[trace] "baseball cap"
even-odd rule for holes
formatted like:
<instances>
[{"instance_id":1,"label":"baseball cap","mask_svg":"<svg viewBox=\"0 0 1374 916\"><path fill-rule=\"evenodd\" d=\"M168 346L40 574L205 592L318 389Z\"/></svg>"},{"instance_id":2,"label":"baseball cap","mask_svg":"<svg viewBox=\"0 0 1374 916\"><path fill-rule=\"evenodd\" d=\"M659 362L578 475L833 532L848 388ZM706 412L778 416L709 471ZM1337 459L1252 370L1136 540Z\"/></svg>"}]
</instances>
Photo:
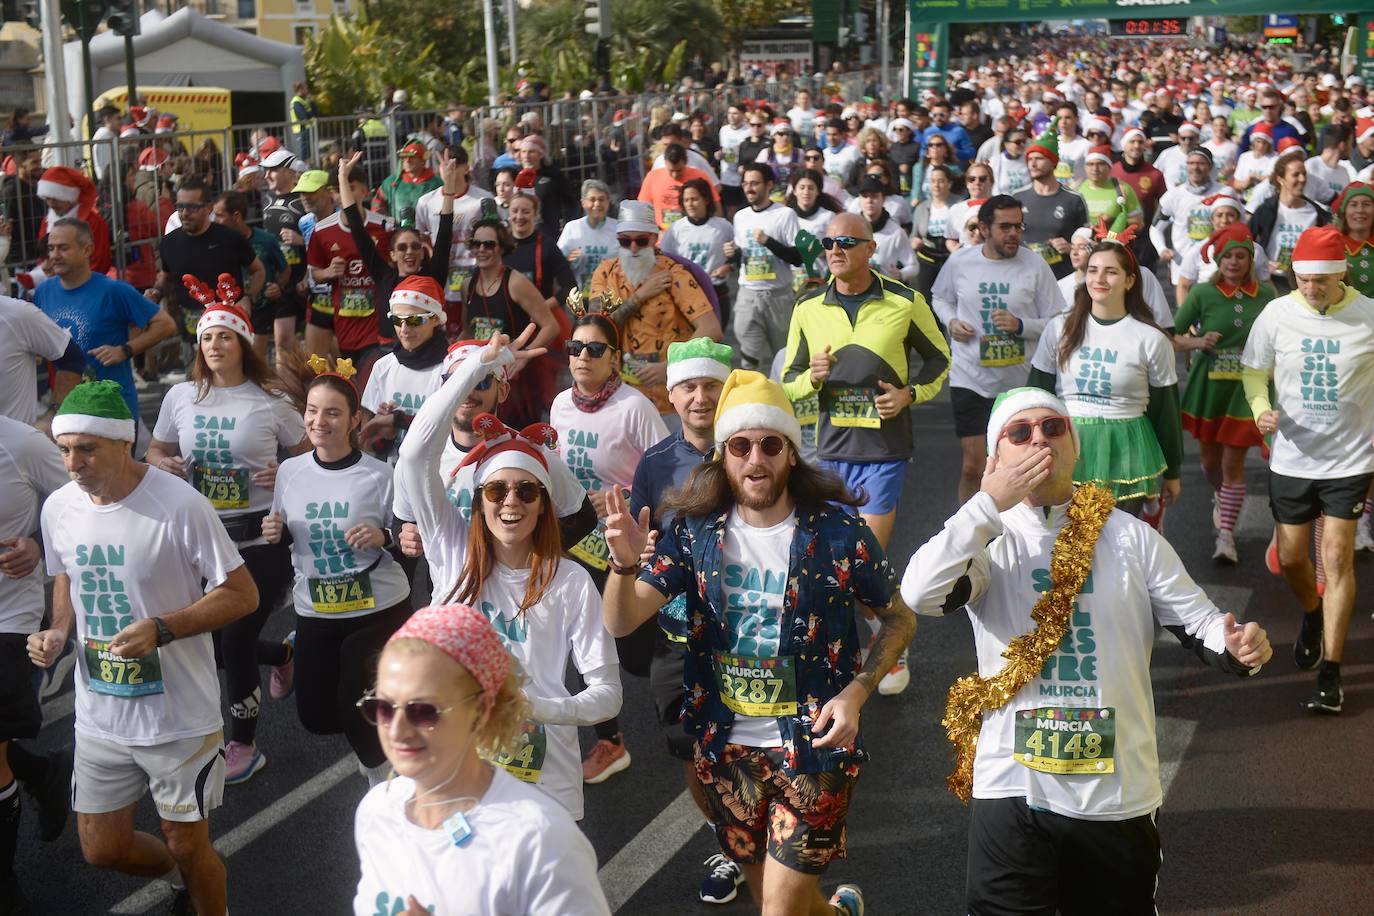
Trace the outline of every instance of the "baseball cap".
<instances>
[{"instance_id":1,"label":"baseball cap","mask_svg":"<svg viewBox=\"0 0 1374 916\"><path fill-rule=\"evenodd\" d=\"M296 183L295 191L301 193L312 193L328 186L329 175L326 171L317 169L304 172Z\"/></svg>"},{"instance_id":2,"label":"baseball cap","mask_svg":"<svg viewBox=\"0 0 1374 916\"><path fill-rule=\"evenodd\" d=\"M264 169L268 170L290 166L295 161L296 157L288 150L279 148L271 153L262 160L261 164Z\"/></svg>"}]
</instances>

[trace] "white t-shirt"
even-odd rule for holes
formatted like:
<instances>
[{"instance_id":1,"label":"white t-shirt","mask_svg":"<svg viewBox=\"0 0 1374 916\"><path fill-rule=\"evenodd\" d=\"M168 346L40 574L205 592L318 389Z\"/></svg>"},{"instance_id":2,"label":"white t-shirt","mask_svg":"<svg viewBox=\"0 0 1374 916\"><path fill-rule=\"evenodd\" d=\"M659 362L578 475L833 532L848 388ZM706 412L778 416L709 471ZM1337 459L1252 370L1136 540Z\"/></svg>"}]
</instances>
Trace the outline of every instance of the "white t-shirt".
<instances>
[{"instance_id":1,"label":"white t-shirt","mask_svg":"<svg viewBox=\"0 0 1374 916\"><path fill-rule=\"evenodd\" d=\"M1267 180L1272 173L1277 157L1274 153L1260 157L1252 149L1240 153L1237 159L1236 167L1232 179L1240 186L1253 177L1262 182ZM1255 188L1250 188L1249 193L1253 194Z\"/></svg>"},{"instance_id":2,"label":"white t-shirt","mask_svg":"<svg viewBox=\"0 0 1374 916\"><path fill-rule=\"evenodd\" d=\"M186 464L192 485L209 499L218 513L225 517L269 509L274 493L252 482L252 475L276 461L279 448L294 448L306 437L302 417L285 397L270 395L251 381L229 388L210 387L203 400L196 402L196 383L187 381L173 386L165 397L152 435L157 440L177 444ZM259 539L243 545L265 543Z\"/></svg>"},{"instance_id":3,"label":"white t-shirt","mask_svg":"<svg viewBox=\"0 0 1374 916\"><path fill-rule=\"evenodd\" d=\"M725 264L723 245L733 239L733 229L730 222L720 217L711 216L699 225L693 223L688 217L674 221L660 236L659 245L662 252L686 258L702 268L708 275Z\"/></svg>"},{"instance_id":4,"label":"white t-shirt","mask_svg":"<svg viewBox=\"0 0 1374 916\"><path fill-rule=\"evenodd\" d=\"M1148 525L1120 511L1111 512L1093 552L1092 574L1077 598L1068 636L1043 669L1003 707L985 712L977 744L972 786L974 798L1024 798L1030 805L1084 820L1122 820L1149 814L1162 804L1150 666L1157 624L1181 629L1216 654L1225 652L1224 616L1197 586L1168 542ZM1050 583L1049 560L1055 538L1066 521L1065 505L1051 508L1049 516L1022 503L999 515L990 496L978 492L915 554L902 579L901 598L918 613L938 615L958 578L967 574L973 587L966 608L972 624L980 676L991 677L1005 666L1004 652L1013 639L1033 631L1032 608ZM1068 716L1090 716L1077 710L1110 711L1095 717L1094 733L1113 735L1111 773L1103 760L1105 744L1079 752L1086 771L1062 775L1025 766L1018 750L1017 729L1063 732L1066 741L1081 733L1087 746L1087 729L1055 728L1054 718L1073 722L1066 715L1036 716L1043 707L1075 709Z\"/></svg>"},{"instance_id":5,"label":"white t-shirt","mask_svg":"<svg viewBox=\"0 0 1374 916\"><path fill-rule=\"evenodd\" d=\"M910 237L894 218L889 218L881 229L874 229L875 252L869 263L881 273L890 277L908 282L913 282L918 271L915 255L911 248Z\"/></svg>"},{"instance_id":6,"label":"white t-shirt","mask_svg":"<svg viewBox=\"0 0 1374 916\"><path fill-rule=\"evenodd\" d=\"M497 767L491 785L475 808L464 816L473 835L462 847L456 846L448 830L425 830L408 819L405 806L416 790L413 780L400 776L372 788L358 806L355 819L355 841L362 870L352 910L356 916L402 913L410 895L437 914L482 914L486 916L563 916L567 914L610 915L606 899L598 882L595 850L563 809Z\"/></svg>"},{"instance_id":7,"label":"white t-shirt","mask_svg":"<svg viewBox=\"0 0 1374 916\"><path fill-rule=\"evenodd\" d=\"M814 135L814 127L815 119L820 113L816 108L805 109L795 106L788 110L787 115L789 121L803 143L809 143Z\"/></svg>"},{"instance_id":8,"label":"white t-shirt","mask_svg":"<svg viewBox=\"0 0 1374 916\"><path fill-rule=\"evenodd\" d=\"M313 451L290 458L279 467L271 510L281 516L292 538L292 555L295 574L293 593L296 612L302 616L328 619L361 617L387 609L407 598L411 589L402 569L386 549L353 550L344 535L355 526L365 522L387 531L391 523L393 468L376 458L356 452L357 460L343 468L329 469L322 466Z\"/></svg>"},{"instance_id":9,"label":"white t-shirt","mask_svg":"<svg viewBox=\"0 0 1374 916\"><path fill-rule=\"evenodd\" d=\"M616 256L619 251L617 232L618 220L608 217L597 227L593 228L587 217L581 217L565 224L558 240L558 248L569 259L579 285L584 287L589 284L593 273L603 260ZM571 257L571 252L580 249L580 255L574 262Z\"/></svg>"},{"instance_id":10,"label":"white t-shirt","mask_svg":"<svg viewBox=\"0 0 1374 916\"><path fill-rule=\"evenodd\" d=\"M1062 186L1072 189L1085 178L1085 159L1092 145L1086 137L1078 136L1069 141L1058 137L1059 162L1055 170L1055 176Z\"/></svg>"},{"instance_id":11,"label":"white t-shirt","mask_svg":"<svg viewBox=\"0 0 1374 916\"><path fill-rule=\"evenodd\" d=\"M726 520L722 574L722 592L732 654L764 659L778 657L782 636L781 626L789 570L790 550L796 527L795 512L772 527L760 528L747 524L733 510ZM737 715L728 739L733 743L754 747L777 747L782 741L776 718Z\"/></svg>"},{"instance_id":12,"label":"white t-shirt","mask_svg":"<svg viewBox=\"0 0 1374 916\"><path fill-rule=\"evenodd\" d=\"M1269 259L1280 273L1286 272L1291 264L1293 251L1298 239L1305 230L1317 224L1318 211L1313 205L1305 202L1299 208L1289 208L1280 201L1277 206L1277 217L1265 249Z\"/></svg>"},{"instance_id":13,"label":"white t-shirt","mask_svg":"<svg viewBox=\"0 0 1374 916\"><path fill-rule=\"evenodd\" d=\"M977 335L970 341L951 340L950 386L969 389L987 399L1025 383L1029 360L1047 320L1062 310L1062 301L1053 272L1041 256L1022 246L1011 259L988 260L982 246L964 248L952 254L939 274L932 290L932 307L946 327L956 318L973 326ZM1007 309L1024 324L1020 337L1013 337L998 330L990 319L993 309Z\"/></svg>"},{"instance_id":14,"label":"white t-shirt","mask_svg":"<svg viewBox=\"0 0 1374 916\"><path fill-rule=\"evenodd\" d=\"M67 484L69 477L58 449L47 436L23 422L0 415L0 491L5 495L0 501L0 539L31 537L39 532L39 509L48 496ZM0 573L0 633L31 634L39 629L45 605L43 572L41 562L25 577L16 580Z\"/></svg>"},{"instance_id":15,"label":"white t-shirt","mask_svg":"<svg viewBox=\"0 0 1374 916\"><path fill-rule=\"evenodd\" d=\"M810 232L819 240L825 238L827 225L837 214L833 211L818 207L810 217L805 217L799 214L797 216L799 230L804 230ZM828 264L823 250L817 257L813 266L816 268L820 277L826 277L829 273ZM804 272L804 266L800 270Z\"/></svg>"},{"instance_id":16,"label":"white t-shirt","mask_svg":"<svg viewBox=\"0 0 1374 916\"><path fill-rule=\"evenodd\" d=\"M1058 347L1066 314L1060 313L1045 326L1032 362L1033 367L1056 376L1056 391L1067 406L1071 416L1111 419L1131 419L1144 415L1151 387L1165 387L1177 383L1174 352L1169 338L1159 330L1128 316L1110 323L1103 323L1089 315L1082 343L1062 366L1058 364Z\"/></svg>"},{"instance_id":17,"label":"white t-shirt","mask_svg":"<svg viewBox=\"0 0 1374 916\"><path fill-rule=\"evenodd\" d=\"M1181 146L1175 145L1163 150L1152 164L1164 175L1167 187L1171 189L1187 182L1187 155Z\"/></svg>"},{"instance_id":18,"label":"white t-shirt","mask_svg":"<svg viewBox=\"0 0 1374 916\"><path fill-rule=\"evenodd\" d=\"M989 163L992 169L994 190L997 194L1013 194L1031 186L1031 179L1024 158L1011 159L1002 152L992 157Z\"/></svg>"},{"instance_id":19,"label":"white t-shirt","mask_svg":"<svg viewBox=\"0 0 1374 916\"><path fill-rule=\"evenodd\" d=\"M1147 270L1141 272L1142 288L1142 296L1149 307L1156 322L1161 328L1170 329L1173 325L1173 317L1161 283L1153 272ZM1059 279L1057 283L1064 300L1066 310L1073 307L1078 286L1084 281L1074 272Z\"/></svg>"},{"instance_id":20,"label":"white t-shirt","mask_svg":"<svg viewBox=\"0 0 1374 916\"><path fill-rule=\"evenodd\" d=\"M772 203L761 212L748 206L742 208L734 215L734 242L740 251L741 261L739 285L743 288L759 290L790 289L792 284L792 266L777 257L765 246L754 241L754 230L761 229L771 238L786 246L793 246L799 229L795 211L779 203Z\"/></svg>"},{"instance_id":21,"label":"white t-shirt","mask_svg":"<svg viewBox=\"0 0 1374 916\"><path fill-rule=\"evenodd\" d=\"M741 183L741 177L738 168L738 150L743 141L749 138L750 132L747 124L742 124L738 127L732 127L727 123L719 130L719 143L721 152L720 169L720 185L738 187Z\"/></svg>"},{"instance_id":22,"label":"white t-shirt","mask_svg":"<svg viewBox=\"0 0 1374 916\"><path fill-rule=\"evenodd\" d=\"M1341 160L1334 166L1328 166L1320 156L1315 156L1306 160L1305 166L1308 177L1305 189L1305 195L1318 202L1327 205L1351 182L1355 180L1355 172L1349 161Z\"/></svg>"},{"instance_id":23,"label":"white t-shirt","mask_svg":"<svg viewBox=\"0 0 1374 916\"><path fill-rule=\"evenodd\" d=\"M149 466L135 489L119 503L98 506L73 480L52 495L43 507L41 519L48 574L69 576L79 654L76 667L75 728L83 734L126 745L149 746L215 733L223 727L213 646L209 633L179 639L138 660L120 660L102 651L116 634L134 621L183 610L220 585L244 562L209 503L183 480Z\"/></svg>"},{"instance_id":24,"label":"white t-shirt","mask_svg":"<svg viewBox=\"0 0 1374 916\"><path fill-rule=\"evenodd\" d=\"M629 489L641 456L650 447L668 436L667 428L653 403L635 388L622 383L600 410L590 413L578 409L573 402L571 390L564 390L556 396L550 409L550 423L558 431L560 452L564 461L587 491L608 489L615 484Z\"/></svg>"},{"instance_id":25,"label":"white t-shirt","mask_svg":"<svg viewBox=\"0 0 1374 916\"><path fill-rule=\"evenodd\" d=\"M837 151L828 146L822 147L824 170L825 174L833 178L842 185L848 184L852 179L861 157L858 147L845 142Z\"/></svg>"},{"instance_id":26,"label":"white t-shirt","mask_svg":"<svg viewBox=\"0 0 1374 916\"><path fill-rule=\"evenodd\" d=\"M396 405L395 412L413 417L428 396L438 389L441 382L442 362L422 369L412 369L401 364L394 353L388 353L375 362L361 398L361 406L375 414L382 403L391 402ZM406 429L397 430L394 445L398 446L404 440ZM394 464L395 449L389 450L389 463Z\"/></svg>"},{"instance_id":27,"label":"white t-shirt","mask_svg":"<svg viewBox=\"0 0 1374 916\"><path fill-rule=\"evenodd\" d=\"M494 198L493 194L471 182L462 197L454 198L452 235L448 279L444 289L446 302L462 302L466 278L475 265L475 260L467 245L473 223L479 218L482 199ZM434 243L437 239L444 188L439 187L423 195L417 200L415 210L416 228Z\"/></svg>"},{"instance_id":28,"label":"white t-shirt","mask_svg":"<svg viewBox=\"0 0 1374 916\"><path fill-rule=\"evenodd\" d=\"M6 416L28 425L34 424L39 418L37 395L37 371L36 356L55 361L63 356L71 339L69 334L32 303L0 295L0 416Z\"/></svg>"},{"instance_id":29,"label":"white t-shirt","mask_svg":"<svg viewBox=\"0 0 1374 916\"><path fill-rule=\"evenodd\" d=\"M1203 262L1201 248L1191 249L1184 257L1179 268L1180 275L1194 284L1209 282L1219 269L1215 253L1211 253L1209 261ZM1257 280L1267 280L1271 273L1268 255L1263 247L1256 246L1254 256L1255 275Z\"/></svg>"},{"instance_id":30,"label":"white t-shirt","mask_svg":"<svg viewBox=\"0 0 1374 916\"><path fill-rule=\"evenodd\" d=\"M1269 302L1251 328L1242 359L1243 366L1273 372L1276 408L1281 412L1270 461L1271 470L1283 476L1327 480L1374 472L1374 450L1369 441L1374 425L1374 300L1357 295L1348 305L1326 315L1317 314L1296 291Z\"/></svg>"},{"instance_id":31,"label":"white t-shirt","mask_svg":"<svg viewBox=\"0 0 1374 916\"><path fill-rule=\"evenodd\" d=\"M1239 146L1235 141L1231 140L1220 141L1212 139L1202 145L1212 152L1214 161L1219 171L1224 174L1228 169L1234 169L1237 163L1239 152Z\"/></svg>"}]
</instances>

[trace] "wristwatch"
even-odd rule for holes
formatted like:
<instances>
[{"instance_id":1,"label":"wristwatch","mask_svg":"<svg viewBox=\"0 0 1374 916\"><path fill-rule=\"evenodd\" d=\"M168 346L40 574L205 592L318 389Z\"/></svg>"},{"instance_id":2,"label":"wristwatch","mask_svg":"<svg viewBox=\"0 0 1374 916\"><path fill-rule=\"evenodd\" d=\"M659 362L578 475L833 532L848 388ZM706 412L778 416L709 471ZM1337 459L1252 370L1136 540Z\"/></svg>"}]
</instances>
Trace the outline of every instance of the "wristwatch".
<instances>
[{"instance_id":1,"label":"wristwatch","mask_svg":"<svg viewBox=\"0 0 1374 916\"><path fill-rule=\"evenodd\" d=\"M175 640L176 637L164 620L160 617L153 617L152 619L155 625L157 634L156 641L156 646L161 647Z\"/></svg>"},{"instance_id":2,"label":"wristwatch","mask_svg":"<svg viewBox=\"0 0 1374 916\"><path fill-rule=\"evenodd\" d=\"M121 347L126 359L132 359L134 355L134 351L130 344L126 342Z\"/></svg>"}]
</instances>

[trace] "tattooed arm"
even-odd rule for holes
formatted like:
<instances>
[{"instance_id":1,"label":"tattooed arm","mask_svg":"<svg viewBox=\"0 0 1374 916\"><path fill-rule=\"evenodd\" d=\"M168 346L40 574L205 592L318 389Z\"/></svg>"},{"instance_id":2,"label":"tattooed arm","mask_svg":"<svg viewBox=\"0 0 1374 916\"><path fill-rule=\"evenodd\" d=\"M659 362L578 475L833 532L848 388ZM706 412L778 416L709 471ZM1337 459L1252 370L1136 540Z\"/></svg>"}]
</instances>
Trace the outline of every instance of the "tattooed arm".
<instances>
[{"instance_id":1,"label":"tattooed arm","mask_svg":"<svg viewBox=\"0 0 1374 916\"><path fill-rule=\"evenodd\" d=\"M863 704L876 689L880 678L892 668L913 637L916 630L916 617L897 593L885 607L872 609L881 623L862 669L852 682L823 706L813 725L813 733L820 736L814 742L815 748L850 747L858 734L860 711Z\"/></svg>"}]
</instances>

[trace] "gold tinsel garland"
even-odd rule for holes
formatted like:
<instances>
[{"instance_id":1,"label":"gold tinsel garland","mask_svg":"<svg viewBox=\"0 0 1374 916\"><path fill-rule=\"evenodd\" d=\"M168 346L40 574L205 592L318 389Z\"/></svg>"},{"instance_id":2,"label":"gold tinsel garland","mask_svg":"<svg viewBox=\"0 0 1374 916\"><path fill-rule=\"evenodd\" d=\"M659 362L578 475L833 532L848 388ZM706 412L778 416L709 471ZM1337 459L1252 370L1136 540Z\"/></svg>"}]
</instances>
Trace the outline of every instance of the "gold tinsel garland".
<instances>
[{"instance_id":1,"label":"gold tinsel garland","mask_svg":"<svg viewBox=\"0 0 1374 916\"><path fill-rule=\"evenodd\" d=\"M950 687L943 725L953 746L956 766L946 781L949 790L967 804L971 795L974 759L984 711L1004 707L1021 688L1040 673L1052 652L1060 645L1068 630L1074 603L1091 569L1094 546L1116 501L1108 490L1090 482L1077 488L1067 508L1068 521L1057 536L1051 552L1050 571L1052 586L1034 606L1031 615L1037 626L1033 632L1013 639L1003 654L1008 663L995 675L986 679L976 673L958 680Z\"/></svg>"}]
</instances>

